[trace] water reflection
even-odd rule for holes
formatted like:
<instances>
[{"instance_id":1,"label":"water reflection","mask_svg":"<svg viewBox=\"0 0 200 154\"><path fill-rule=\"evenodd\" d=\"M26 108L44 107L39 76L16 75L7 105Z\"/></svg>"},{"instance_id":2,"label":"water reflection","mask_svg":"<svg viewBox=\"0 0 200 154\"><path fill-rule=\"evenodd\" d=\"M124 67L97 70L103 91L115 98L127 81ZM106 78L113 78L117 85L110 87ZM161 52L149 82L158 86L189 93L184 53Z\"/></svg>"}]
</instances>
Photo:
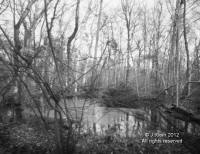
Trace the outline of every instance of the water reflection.
<instances>
[{"instance_id":1,"label":"water reflection","mask_svg":"<svg viewBox=\"0 0 200 154\"><path fill-rule=\"evenodd\" d=\"M148 117L145 111L141 109L137 109L117 108L104 107L97 103L89 101L85 102L82 100L74 101L74 100L70 102L68 102L68 108L72 116L76 118L81 118L82 113L82 109L84 108L83 113L83 126L87 132L87 130L89 130L95 133L100 134L112 134L110 133L116 134L116 133L123 136L135 136L142 133L142 129L144 128L146 124L144 122Z\"/></svg>"},{"instance_id":2,"label":"water reflection","mask_svg":"<svg viewBox=\"0 0 200 154\"><path fill-rule=\"evenodd\" d=\"M70 113L71 118L75 121L82 121L83 131L96 133L102 135L111 135L118 134L121 136L133 136L131 137L143 136L145 132L152 132L161 130L163 131L172 132L176 131L176 127L181 129L186 131L184 132L195 133L199 133L199 127L191 123L189 123L188 127L184 128L186 124L182 121L176 121L172 117L168 115L161 109L156 108L152 109L148 108L139 109L123 108L111 108L105 107L101 105L93 100L88 100L72 99L66 101L66 105L63 100L60 104L65 113ZM54 110L50 110L45 106L41 106L41 112L44 117L54 118ZM36 113L40 117L40 113L36 110L33 111L33 107L31 108L27 108L23 111L25 115L29 116L30 115L35 115ZM63 112L63 118L66 118L66 116Z\"/></svg>"},{"instance_id":3,"label":"water reflection","mask_svg":"<svg viewBox=\"0 0 200 154\"><path fill-rule=\"evenodd\" d=\"M97 103L93 100L89 100L71 99L72 100L67 100L65 105L64 101L60 103L62 108L64 112L70 113L70 115L74 121L82 121L83 130L86 132L88 131L92 131L94 133L100 134L102 135L117 134L121 136L135 136L142 135L145 129L148 125L147 121L151 120L150 114L149 110L140 109L122 108L111 108L105 107ZM42 112L44 117L53 118L54 118L54 110L48 110L43 107ZM26 114L31 114L30 110L26 109L24 112L28 113ZM63 118L66 119L66 116L63 112Z\"/></svg>"}]
</instances>

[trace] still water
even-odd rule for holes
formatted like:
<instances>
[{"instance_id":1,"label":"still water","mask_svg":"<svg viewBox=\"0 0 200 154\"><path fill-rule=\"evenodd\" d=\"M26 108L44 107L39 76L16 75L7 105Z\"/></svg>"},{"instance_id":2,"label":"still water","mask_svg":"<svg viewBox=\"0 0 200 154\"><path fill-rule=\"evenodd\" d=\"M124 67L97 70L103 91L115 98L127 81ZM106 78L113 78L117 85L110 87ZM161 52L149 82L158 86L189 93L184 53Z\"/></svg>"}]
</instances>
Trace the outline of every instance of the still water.
<instances>
[{"instance_id":1,"label":"still water","mask_svg":"<svg viewBox=\"0 0 200 154\"><path fill-rule=\"evenodd\" d=\"M63 110L62 114L64 119L66 119L66 113L74 121L81 121L82 130L86 132L90 132L95 133L102 135L107 135L115 133L121 136L130 136L135 137L133 136L143 135L145 131L149 128L156 130L156 127L160 127L161 124L166 124L161 121L160 117L157 112L153 111L149 109L144 109L122 108L116 108L106 107L94 100L74 99L64 101L60 102L60 105ZM41 106L43 117L54 118L54 110L53 110L46 106ZM33 114L39 114L36 110L34 113L30 110L24 110L25 114Z\"/></svg>"},{"instance_id":2,"label":"still water","mask_svg":"<svg viewBox=\"0 0 200 154\"><path fill-rule=\"evenodd\" d=\"M146 121L150 120L149 112L142 109L120 108L114 108L102 106L102 105L93 100L82 100L74 99L72 100L67 100L66 106L64 102L63 101L62 106L63 108L69 111L70 115L75 121L80 121L78 120L82 119L82 125L85 131L91 131L95 133L101 134L116 133L123 136L134 136L138 135L142 133L144 128L146 128L148 123ZM54 111L50 111L49 117L53 117L54 113ZM65 114L64 117L66 117Z\"/></svg>"}]
</instances>

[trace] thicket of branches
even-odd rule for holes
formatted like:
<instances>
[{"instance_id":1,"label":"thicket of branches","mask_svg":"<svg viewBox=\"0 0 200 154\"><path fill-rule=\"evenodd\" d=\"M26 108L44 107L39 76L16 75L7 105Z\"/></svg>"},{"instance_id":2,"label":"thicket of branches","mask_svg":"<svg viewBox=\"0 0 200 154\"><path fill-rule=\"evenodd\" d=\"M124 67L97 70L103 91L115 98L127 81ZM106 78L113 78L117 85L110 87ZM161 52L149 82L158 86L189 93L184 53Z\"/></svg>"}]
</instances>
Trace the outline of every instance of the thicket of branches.
<instances>
[{"instance_id":1,"label":"thicket of branches","mask_svg":"<svg viewBox=\"0 0 200 154\"><path fill-rule=\"evenodd\" d=\"M82 2L81 0L72 1L52 0L46 0L42 1L34 0L18 1L0 0L0 74L1 78L0 82L1 106L12 106L13 110L13 120L22 121L22 110L26 105L32 107L32 109L40 118L43 122L45 127L48 127L43 111L48 108L55 111L54 120L57 148L59 153L63 153L63 127L64 123L63 116L64 114L68 122L69 128L66 144L68 148L72 140L76 143L73 126L74 120L67 107L63 108L60 102L67 104L67 97L73 95L77 95L85 89L93 91L109 88L116 88L122 83L127 87L131 87L137 96L153 96L161 90L171 86L177 85L168 92L176 96L176 103L179 104L180 90L186 82L194 81L198 81L200 77L199 48L200 44L198 27L200 18L199 11L200 4L198 1L174 0L159 0L155 2L154 6L150 7L146 4L130 0L121 0L116 8L111 10L107 11L106 4L103 0L97 1L90 0ZM190 93L190 86L188 86L186 93Z\"/></svg>"}]
</instances>

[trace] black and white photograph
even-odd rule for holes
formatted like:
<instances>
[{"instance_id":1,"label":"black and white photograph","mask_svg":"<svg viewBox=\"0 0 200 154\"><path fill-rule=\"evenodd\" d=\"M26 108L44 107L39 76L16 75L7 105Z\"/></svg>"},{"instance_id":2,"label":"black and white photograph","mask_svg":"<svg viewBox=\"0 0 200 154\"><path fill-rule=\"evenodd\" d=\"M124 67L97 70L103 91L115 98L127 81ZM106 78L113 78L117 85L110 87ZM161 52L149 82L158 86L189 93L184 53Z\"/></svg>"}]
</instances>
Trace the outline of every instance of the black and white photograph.
<instances>
[{"instance_id":1,"label":"black and white photograph","mask_svg":"<svg viewBox=\"0 0 200 154\"><path fill-rule=\"evenodd\" d=\"M200 154L200 0L195 0L0 0L0 154Z\"/></svg>"}]
</instances>

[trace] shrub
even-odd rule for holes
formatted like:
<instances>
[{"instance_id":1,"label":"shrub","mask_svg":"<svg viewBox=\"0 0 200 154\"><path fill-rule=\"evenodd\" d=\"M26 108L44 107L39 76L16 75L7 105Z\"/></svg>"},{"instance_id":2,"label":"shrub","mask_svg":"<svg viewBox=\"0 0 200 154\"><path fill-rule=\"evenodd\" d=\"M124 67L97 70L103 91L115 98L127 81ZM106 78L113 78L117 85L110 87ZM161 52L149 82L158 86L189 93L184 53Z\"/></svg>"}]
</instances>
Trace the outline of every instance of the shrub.
<instances>
[{"instance_id":1,"label":"shrub","mask_svg":"<svg viewBox=\"0 0 200 154\"><path fill-rule=\"evenodd\" d=\"M139 106L138 102L137 104L138 97L132 88L124 85L125 84L120 84L120 85L114 88L109 88L105 90L102 94L102 100L103 104L104 104L108 107L129 107L138 108Z\"/></svg>"}]
</instances>

